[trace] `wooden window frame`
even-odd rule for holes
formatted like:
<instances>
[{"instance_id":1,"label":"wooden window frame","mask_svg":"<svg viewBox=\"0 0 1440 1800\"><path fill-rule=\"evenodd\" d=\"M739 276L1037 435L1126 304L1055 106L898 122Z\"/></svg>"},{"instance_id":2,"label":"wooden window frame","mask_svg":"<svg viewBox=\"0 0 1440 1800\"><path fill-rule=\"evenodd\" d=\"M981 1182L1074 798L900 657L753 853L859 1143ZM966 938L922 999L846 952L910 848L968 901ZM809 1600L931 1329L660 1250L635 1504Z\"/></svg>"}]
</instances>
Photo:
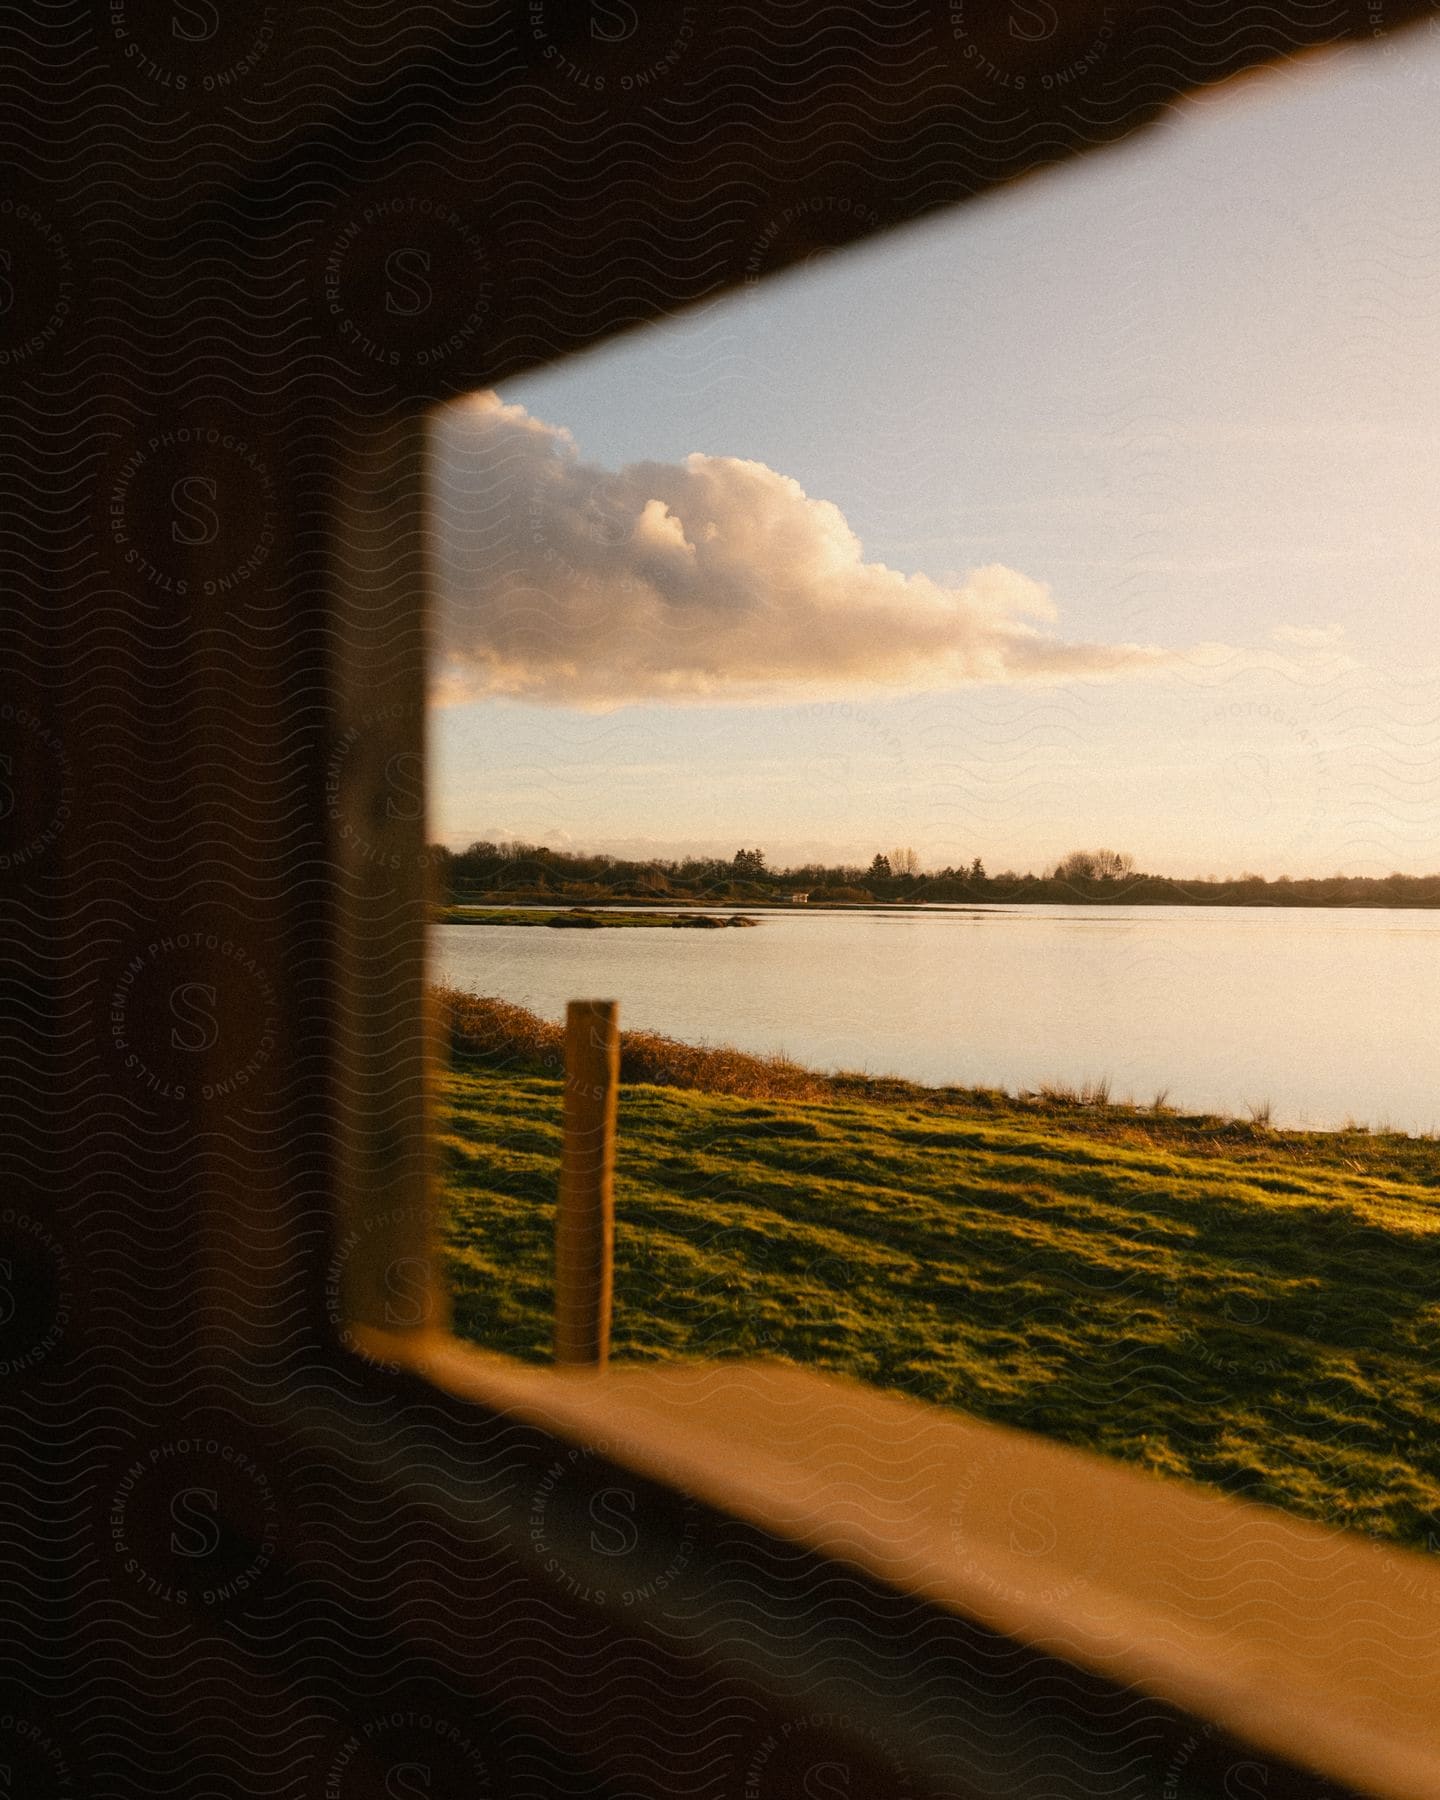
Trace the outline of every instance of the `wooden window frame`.
<instances>
[{"instance_id":1,"label":"wooden window frame","mask_svg":"<svg viewBox=\"0 0 1440 1800\"><path fill-rule=\"evenodd\" d=\"M708 1508L1076 1671L1143 1695L1290 1766L1396 1800L1440 1792L1440 1564L1003 1428L807 1370L733 1362L615 1366L603 1373L535 1368L463 1344L449 1335L434 1251L424 950L429 918L424 812L395 802L393 770L422 744L426 673L429 409L418 406L373 429L354 452L333 518L332 577L338 620L337 710L345 753L330 807L344 898L337 927L347 1026L339 1049L342 1217L338 1223L334 1326L341 1345L399 1395L422 1390L483 1417L508 1416ZM1016 1550L1013 1511L1038 1494L1046 1499L1056 1538L1041 1563ZM968 1491L963 1531L957 1531L953 1496Z\"/></svg>"}]
</instances>

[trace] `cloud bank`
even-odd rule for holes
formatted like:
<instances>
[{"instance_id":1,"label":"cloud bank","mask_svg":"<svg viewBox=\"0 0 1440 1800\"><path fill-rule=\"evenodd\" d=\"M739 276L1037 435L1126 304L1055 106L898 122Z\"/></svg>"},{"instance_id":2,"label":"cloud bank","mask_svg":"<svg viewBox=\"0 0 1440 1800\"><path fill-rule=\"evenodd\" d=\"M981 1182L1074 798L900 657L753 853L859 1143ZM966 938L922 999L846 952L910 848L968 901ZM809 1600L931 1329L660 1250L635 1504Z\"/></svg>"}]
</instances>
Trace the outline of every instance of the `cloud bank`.
<instances>
[{"instance_id":1,"label":"cloud bank","mask_svg":"<svg viewBox=\"0 0 1440 1800\"><path fill-rule=\"evenodd\" d=\"M696 453L677 464L646 461L611 470L581 460L569 433L485 392L449 409L439 424L435 473L435 557L439 587L437 699L452 702L496 694L598 710L638 701L736 702L811 699L945 688L973 682L1051 681L1141 671L1169 659L1153 647L1068 642L1042 628L1056 616L1047 587L999 564L973 570L957 586L869 561L841 511L762 463Z\"/></svg>"}]
</instances>

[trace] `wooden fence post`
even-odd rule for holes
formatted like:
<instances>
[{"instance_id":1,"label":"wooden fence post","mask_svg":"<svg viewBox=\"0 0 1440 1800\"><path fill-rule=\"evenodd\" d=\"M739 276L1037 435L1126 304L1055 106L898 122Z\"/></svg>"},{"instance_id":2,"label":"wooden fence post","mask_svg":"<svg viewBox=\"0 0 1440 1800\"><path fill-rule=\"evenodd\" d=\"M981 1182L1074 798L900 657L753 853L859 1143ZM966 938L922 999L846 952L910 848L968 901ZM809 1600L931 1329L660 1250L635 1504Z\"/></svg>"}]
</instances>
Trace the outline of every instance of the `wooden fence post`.
<instances>
[{"instance_id":1,"label":"wooden fence post","mask_svg":"<svg viewBox=\"0 0 1440 1800\"><path fill-rule=\"evenodd\" d=\"M556 1364L602 1368L608 1359L611 1313L613 1244L613 1176L619 1065L618 1004L612 1001L571 1001L567 1007L563 1144L555 1245L554 1355Z\"/></svg>"}]
</instances>

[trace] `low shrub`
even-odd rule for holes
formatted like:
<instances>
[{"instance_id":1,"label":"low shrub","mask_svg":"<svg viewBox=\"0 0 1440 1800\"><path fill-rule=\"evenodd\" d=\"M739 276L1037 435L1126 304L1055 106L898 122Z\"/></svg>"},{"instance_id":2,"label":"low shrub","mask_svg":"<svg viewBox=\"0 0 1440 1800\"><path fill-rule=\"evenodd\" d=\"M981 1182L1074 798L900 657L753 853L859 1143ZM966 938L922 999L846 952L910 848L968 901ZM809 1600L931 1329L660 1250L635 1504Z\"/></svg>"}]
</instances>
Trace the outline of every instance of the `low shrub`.
<instances>
[{"instance_id":1,"label":"low shrub","mask_svg":"<svg viewBox=\"0 0 1440 1800\"><path fill-rule=\"evenodd\" d=\"M834 1096L833 1081L782 1056L759 1057L730 1048L687 1044L655 1032L621 1031L621 1076L626 1082L695 1089L706 1092L769 1100L811 1100ZM524 1073L558 1076L564 1067L564 1028L512 1003L441 986L431 993L451 1061L476 1062Z\"/></svg>"}]
</instances>

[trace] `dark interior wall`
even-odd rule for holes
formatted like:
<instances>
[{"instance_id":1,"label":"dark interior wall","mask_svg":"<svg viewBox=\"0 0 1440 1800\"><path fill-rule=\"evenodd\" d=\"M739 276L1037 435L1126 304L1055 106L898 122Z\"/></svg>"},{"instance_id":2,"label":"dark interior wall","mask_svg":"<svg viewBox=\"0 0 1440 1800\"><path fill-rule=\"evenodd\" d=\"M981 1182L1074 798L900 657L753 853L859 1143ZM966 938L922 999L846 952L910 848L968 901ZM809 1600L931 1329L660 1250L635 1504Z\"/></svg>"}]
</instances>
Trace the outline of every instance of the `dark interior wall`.
<instances>
[{"instance_id":1,"label":"dark interior wall","mask_svg":"<svg viewBox=\"0 0 1440 1800\"><path fill-rule=\"evenodd\" d=\"M318 1794L396 1791L394 1768L444 1753L454 1792L487 1791L451 1716L524 1747L490 1786L503 1793L665 1792L671 1771L646 1759L645 1721L687 1708L694 1732L671 1737L693 1794L745 1792L744 1735L817 1710L794 1675L746 1687L737 1673L532 1593L509 1552L394 1527L394 1457L379 1443L374 1468L315 1435L338 1406L389 1419L391 1381L336 1352L333 1325L355 1172L402 1210L415 1202L422 874L393 756L419 732L421 555L415 409L1143 128L1183 88L1348 35L1384 46L1423 6L986 5L938 0L812 8L537 0L404 10L60 0L12 22L3 48L14 105L0 243L7 353L3 802L7 1007L0 1381L12 1441L4 1553L21 1595L9 1629L6 1748L14 1793ZM499 1426L469 1444L478 1496L500 1515L525 1502L537 1448ZM765 1591L863 1616L871 1597L825 1569ZM1141 1709L1153 1754L1109 1772L1110 1792L1153 1788L1173 1722ZM489 1663L462 1655L452 1585L462 1567ZM465 1421L412 1394L405 1421L450 1444ZM583 1703L545 1686L547 1659L593 1691ZM996 1652L973 1644L954 1666L958 1692ZM589 1762L606 1730L626 1749L607 1776Z\"/></svg>"}]
</instances>

